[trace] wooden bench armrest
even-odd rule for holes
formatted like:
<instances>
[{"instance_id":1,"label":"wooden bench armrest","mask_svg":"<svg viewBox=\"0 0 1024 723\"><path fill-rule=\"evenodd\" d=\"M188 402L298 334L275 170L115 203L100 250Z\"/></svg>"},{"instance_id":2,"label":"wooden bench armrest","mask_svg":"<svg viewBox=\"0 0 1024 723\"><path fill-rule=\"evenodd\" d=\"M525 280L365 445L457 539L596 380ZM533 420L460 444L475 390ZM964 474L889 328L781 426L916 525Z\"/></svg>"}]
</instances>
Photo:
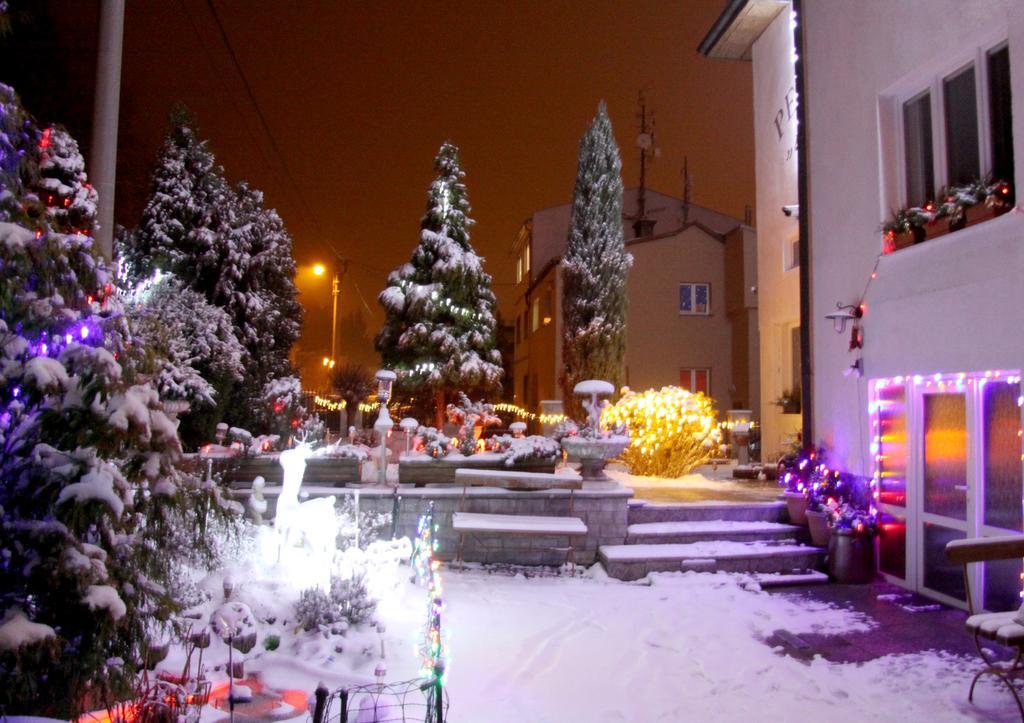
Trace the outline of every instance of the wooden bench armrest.
<instances>
[{"instance_id":1,"label":"wooden bench armrest","mask_svg":"<svg viewBox=\"0 0 1024 723\"><path fill-rule=\"evenodd\" d=\"M1010 535L995 537L962 539L950 541L945 547L947 559L952 563L959 564L996 560L1024 558L1024 535Z\"/></svg>"}]
</instances>

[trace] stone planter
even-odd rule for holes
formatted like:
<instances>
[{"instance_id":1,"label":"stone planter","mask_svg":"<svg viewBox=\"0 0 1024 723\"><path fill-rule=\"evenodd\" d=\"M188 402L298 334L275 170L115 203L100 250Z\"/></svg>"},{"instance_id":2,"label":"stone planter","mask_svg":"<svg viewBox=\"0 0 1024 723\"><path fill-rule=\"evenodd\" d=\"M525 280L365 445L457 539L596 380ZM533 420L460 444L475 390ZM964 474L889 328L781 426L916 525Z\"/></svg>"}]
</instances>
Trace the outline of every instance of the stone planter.
<instances>
[{"instance_id":1,"label":"stone planter","mask_svg":"<svg viewBox=\"0 0 1024 723\"><path fill-rule=\"evenodd\" d=\"M828 547L832 534L832 530L827 513L821 511L807 510L806 515L809 533L813 545L821 547Z\"/></svg>"},{"instance_id":2,"label":"stone planter","mask_svg":"<svg viewBox=\"0 0 1024 723\"><path fill-rule=\"evenodd\" d=\"M873 535L858 533L848 529L838 529L833 531L829 545L829 574L836 583L849 584L862 584L871 582L875 576L875 541Z\"/></svg>"},{"instance_id":3,"label":"stone planter","mask_svg":"<svg viewBox=\"0 0 1024 723\"><path fill-rule=\"evenodd\" d=\"M505 460L497 456L476 455L468 457L446 458L431 460L414 457L415 461L405 458L399 459L399 483L420 486L428 484L455 484L455 469L464 468L486 470L504 470L512 472L528 472L553 473L557 460L553 459L548 460L538 459L520 462L512 466L505 465Z\"/></svg>"},{"instance_id":4,"label":"stone planter","mask_svg":"<svg viewBox=\"0 0 1024 723\"><path fill-rule=\"evenodd\" d=\"M342 487L351 482L358 482L360 478L360 461L349 457L312 457L307 460L302 484L310 485ZM283 471L277 457L253 457L239 460L225 470L223 480L233 488L248 488L257 475L263 477L268 485L281 485L283 478Z\"/></svg>"},{"instance_id":5,"label":"stone planter","mask_svg":"<svg viewBox=\"0 0 1024 723\"><path fill-rule=\"evenodd\" d=\"M799 492L791 492L787 491L782 494L782 499L785 501L789 515L790 523L794 525L807 525L807 515L806 513L808 500L804 494Z\"/></svg>"}]
</instances>

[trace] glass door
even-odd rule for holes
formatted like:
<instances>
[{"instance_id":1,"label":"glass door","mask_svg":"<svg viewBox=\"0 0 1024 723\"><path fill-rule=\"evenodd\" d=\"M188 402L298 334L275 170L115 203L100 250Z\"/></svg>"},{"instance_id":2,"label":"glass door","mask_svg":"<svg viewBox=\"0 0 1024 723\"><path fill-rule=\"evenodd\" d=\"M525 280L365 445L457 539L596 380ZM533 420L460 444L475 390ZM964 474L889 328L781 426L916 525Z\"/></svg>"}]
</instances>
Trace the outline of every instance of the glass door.
<instances>
[{"instance_id":1,"label":"glass door","mask_svg":"<svg viewBox=\"0 0 1024 723\"><path fill-rule=\"evenodd\" d=\"M921 438L921 488L919 525L920 545L920 585L926 591L938 597L965 602L965 590L961 567L946 561L945 545L952 540L968 537L974 521L970 508L968 398L965 389L945 390L943 383L937 391L927 391L922 395L920 432Z\"/></svg>"},{"instance_id":2,"label":"glass door","mask_svg":"<svg viewBox=\"0 0 1024 723\"><path fill-rule=\"evenodd\" d=\"M979 536L999 536L1024 532L1024 486L1022 482L1022 447L1020 381L1015 377L1001 379L990 379L979 383L979 415L982 422L980 467L983 488L978 495ZM984 563L980 566L981 586L971 585L982 591L981 605L989 611L1005 611L1020 607L1021 575L1024 565L1020 559Z\"/></svg>"}]
</instances>

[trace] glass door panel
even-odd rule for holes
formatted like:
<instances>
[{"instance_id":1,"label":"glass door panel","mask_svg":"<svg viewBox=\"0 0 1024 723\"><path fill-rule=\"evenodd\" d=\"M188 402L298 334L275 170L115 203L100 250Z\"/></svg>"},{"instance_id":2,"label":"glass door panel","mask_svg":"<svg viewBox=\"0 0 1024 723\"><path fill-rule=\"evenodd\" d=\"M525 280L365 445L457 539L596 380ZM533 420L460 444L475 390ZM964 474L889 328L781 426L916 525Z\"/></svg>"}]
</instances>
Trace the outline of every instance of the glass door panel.
<instances>
[{"instance_id":1,"label":"glass door panel","mask_svg":"<svg viewBox=\"0 0 1024 723\"><path fill-rule=\"evenodd\" d=\"M906 389L902 386L890 386L879 389L878 396L879 476L879 500L882 504L902 507L906 507L907 443Z\"/></svg>"},{"instance_id":2,"label":"glass door panel","mask_svg":"<svg viewBox=\"0 0 1024 723\"><path fill-rule=\"evenodd\" d=\"M923 500L925 512L966 522L967 504L967 459L966 396L961 393L925 394L923 423L924 441L924 491Z\"/></svg>"},{"instance_id":3,"label":"glass door panel","mask_svg":"<svg viewBox=\"0 0 1024 723\"><path fill-rule=\"evenodd\" d=\"M1019 383L989 382L983 388L984 446L983 450L984 478L984 524L1010 531L1024 531L1024 517L1021 454L1021 420L1018 402L1020 387Z\"/></svg>"},{"instance_id":4,"label":"glass door panel","mask_svg":"<svg viewBox=\"0 0 1024 723\"><path fill-rule=\"evenodd\" d=\"M983 564L984 584L983 607L987 610L994 612L1000 612L1013 610L1021 607L1021 574L1024 570L1024 562L1020 559L1011 559L987 562Z\"/></svg>"},{"instance_id":5,"label":"glass door panel","mask_svg":"<svg viewBox=\"0 0 1024 723\"><path fill-rule=\"evenodd\" d=\"M924 557L924 586L935 591L960 600L966 600L962 568L959 564L950 563L946 558L945 547L948 542L967 537L963 531L947 528L927 521L924 525L923 547Z\"/></svg>"}]
</instances>

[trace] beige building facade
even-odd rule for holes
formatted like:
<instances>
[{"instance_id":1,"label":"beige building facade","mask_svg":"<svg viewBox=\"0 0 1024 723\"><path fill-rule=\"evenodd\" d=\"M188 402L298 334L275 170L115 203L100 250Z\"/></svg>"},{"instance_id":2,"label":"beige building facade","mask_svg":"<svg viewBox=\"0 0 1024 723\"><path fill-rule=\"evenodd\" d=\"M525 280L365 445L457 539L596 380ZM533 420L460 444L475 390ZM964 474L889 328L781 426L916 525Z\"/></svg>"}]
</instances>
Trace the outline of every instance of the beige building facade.
<instances>
[{"instance_id":1,"label":"beige building facade","mask_svg":"<svg viewBox=\"0 0 1024 723\"><path fill-rule=\"evenodd\" d=\"M790 3L773 0L756 0L742 3L730 3L699 49L708 57L752 62L753 84L756 192L757 262L756 284L760 347L760 408L762 459L773 460L796 439L802 423L798 405L781 406L775 401L793 397L800 387L800 349L797 167L793 30Z\"/></svg>"},{"instance_id":2,"label":"beige building facade","mask_svg":"<svg viewBox=\"0 0 1024 723\"><path fill-rule=\"evenodd\" d=\"M720 411L740 407L760 413L756 276L757 263L756 232L739 220L692 204L686 209L681 199L647 189L647 218L653 221L650 235L636 237L631 220L637 201L637 189L627 189L624 198L624 230L627 249L634 259L629 276L625 377L627 385L636 390L676 385L710 394ZM568 233L570 208L568 204L535 212L522 227L511 249L517 269L515 313L514 395L518 404L532 411L539 411L541 401L563 399L559 382L563 346L561 261Z\"/></svg>"}]
</instances>

